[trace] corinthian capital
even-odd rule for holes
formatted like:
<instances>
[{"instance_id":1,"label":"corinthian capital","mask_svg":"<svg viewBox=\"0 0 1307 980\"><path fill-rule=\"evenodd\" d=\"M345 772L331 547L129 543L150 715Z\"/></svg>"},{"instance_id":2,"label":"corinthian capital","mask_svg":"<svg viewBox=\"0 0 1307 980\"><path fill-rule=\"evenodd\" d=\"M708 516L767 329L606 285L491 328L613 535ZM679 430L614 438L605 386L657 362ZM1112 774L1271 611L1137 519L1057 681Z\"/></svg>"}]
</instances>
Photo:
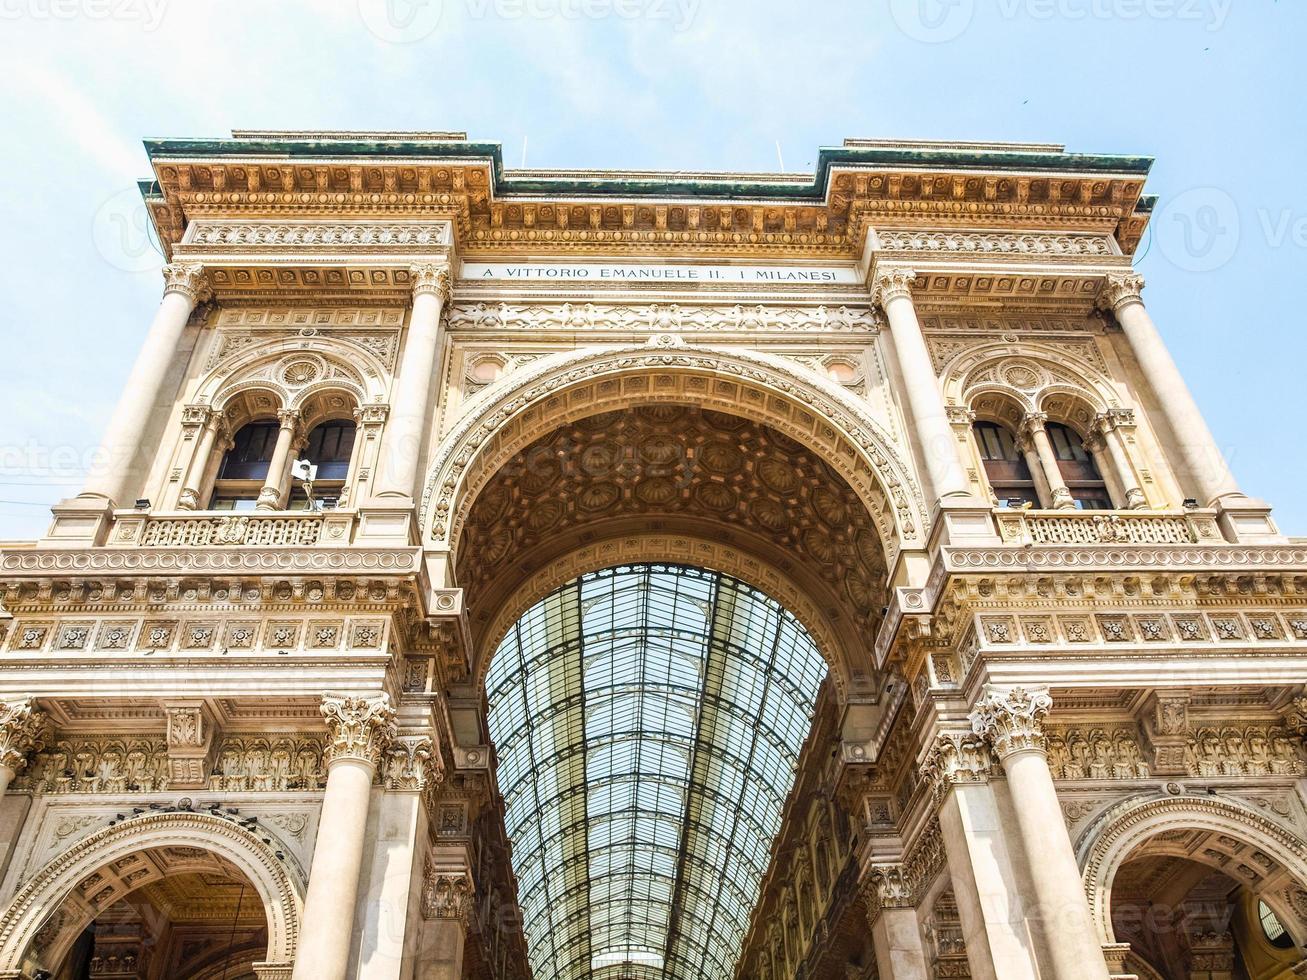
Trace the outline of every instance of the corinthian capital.
<instances>
[{"instance_id":1,"label":"corinthian capital","mask_svg":"<svg viewBox=\"0 0 1307 980\"><path fill-rule=\"evenodd\" d=\"M421 263L411 267L413 295L429 294L436 295L443 305L449 301L452 285L452 279L448 265L441 263Z\"/></svg>"},{"instance_id":2,"label":"corinthian capital","mask_svg":"<svg viewBox=\"0 0 1307 980\"><path fill-rule=\"evenodd\" d=\"M943 732L938 735L924 766L924 775L933 784L936 797L941 800L953 785L986 782L993 773L995 762L989 746L983 738L973 732Z\"/></svg>"},{"instance_id":3,"label":"corinthian capital","mask_svg":"<svg viewBox=\"0 0 1307 980\"><path fill-rule=\"evenodd\" d=\"M383 785L389 790L418 792L429 811L433 807L437 791L444 779L445 771L439 753L430 737L406 735L395 738L386 750L382 775Z\"/></svg>"},{"instance_id":4,"label":"corinthian capital","mask_svg":"<svg viewBox=\"0 0 1307 980\"><path fill-rule=\"evenodd\" d=\"M987 684L984 693L971 714L973 731L987 739L1001 759L1015 752L1030 749L1042 752L1046 749L1044 721L1052 707L1052 699L1046 688L1031 689L1020 687L1004 689Z\"/></svg>"},{"instance_id":5,"label":"corinthian capital","mask_svg":"<svg viewBox=\"0 0 1307 980\"><path fill-rule=\"evenodd\" d=\"M873 925L883 909L909 908L913 907L913 891L906 871L901 864L872 865L865 880L864 895L869 923Z\"/></svg>"},{"instance_id":6,"label":"corinthian capital","mask_svg":"<svg viewBox=\"0 0 1307 980\"><path fill-rule=\"evenodd\" d=\"M177 262L163 267L165 286L164 293L177 292L186 296L192 304L201 302L208 298L210 292L207 278L200 263Z\"/></svg>"},{"instance_id":7,"label":"corinthian capital","mask_svg":"<svg viewBox=\"0 0 1307 980\"><path fill-rule=\"evenodd\" d=\"M911 287L917 278L916 272L910 269L894 268L877 273L873 281L872 293L873 299L879 306L884 307L892 300L899 298L911 298Z\"/></svg>"},{"instance_id":8,"label":"corinthian capital","mask_svg":"<svg viewBox=\"0 0 1307 980\"><path fill-rule=\"evenodd\" d=\"M467 924L471 913L474 891L470 875L464 870L442 867L428 859L424 872L422 896L422 914L425 919L457 919Z\"/></svg>"},{"instance_id":9,"label":"corinthian capital","mask_svg":"<svg viewBox=\"0 0 1307 980\"><path fill-rule=\"evenodd\" d=\"M375 768L395 735L395 713L385 693L367 697L325 695L320 708L327 724L329 737L324 760L329 764L341 759L351 759L367 763Z\"/></svg>"},{"instance_id":10,"label":"corinthian capital","mask_svg":"<svg viewBox=\"0 0 1307 980\"><path fill-rule=\"evenodd\" d=\"M1145 285L1145 279L1135 272L1111 274L1106 277L1105 285L1099 295L1099 305L1116 313L1123 307L1132 302L1141 302L1141 292Z\"/></svg>"},{"instance_id":11,"label":"corinthian capital","mask_svg":"<svg viewBox=\"0 0 1307 980\"><path fill-rule=\"evenodd\" d=\"M16 774L26 766L28 755L43 748L45 744L46 716L37 709L34 699L29 697L10 701L0 701L0 765Z\"/></svg>"}]
</instances>

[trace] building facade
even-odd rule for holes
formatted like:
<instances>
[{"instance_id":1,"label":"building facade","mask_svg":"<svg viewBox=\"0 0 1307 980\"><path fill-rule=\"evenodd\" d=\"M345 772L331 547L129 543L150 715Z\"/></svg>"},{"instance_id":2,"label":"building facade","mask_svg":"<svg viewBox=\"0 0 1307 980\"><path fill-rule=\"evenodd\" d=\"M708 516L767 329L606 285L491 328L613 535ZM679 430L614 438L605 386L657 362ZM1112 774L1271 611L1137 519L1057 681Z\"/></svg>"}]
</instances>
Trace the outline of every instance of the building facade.
<instances>
[{"instance_id":1,"label":"building facade","mask_svg":"<svg viewBox=\"0 0 1307 980\"><path fill-rule=\"evenodd\" d=\"M1281 535L1266 504L1242 494L1150 318L1132 258L1149 222L1148 159L1072 154L1057 146L853 141L821 152L815 176L504 171L499 148L452 133L235 133L231 139L148 142L154 173L141 189L167 257L162 296L84 492L56 504L47 536L0 550L0 978L593 979L1272 978L1307 973L1307 545Z\"/></svg>"}]
</instances>

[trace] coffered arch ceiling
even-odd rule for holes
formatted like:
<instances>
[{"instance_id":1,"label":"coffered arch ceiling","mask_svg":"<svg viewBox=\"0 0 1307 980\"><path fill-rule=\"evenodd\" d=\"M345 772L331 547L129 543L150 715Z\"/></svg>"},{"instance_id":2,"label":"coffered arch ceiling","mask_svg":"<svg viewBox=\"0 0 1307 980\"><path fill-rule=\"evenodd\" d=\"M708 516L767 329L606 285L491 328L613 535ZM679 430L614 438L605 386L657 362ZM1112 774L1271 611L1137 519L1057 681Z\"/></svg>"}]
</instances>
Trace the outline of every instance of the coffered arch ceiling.
<instances>
[{"instance_id":1,"label":"coffered arch ceiling","mask_svg":"<svg viewBox=\"0 0 1307 980\"><path fill-rule=\"evenodd\" d=\"M726 545L752 557L760 567L776 571L807 601L791 603L820 644L840 686L867 675L858 653L872 648L888 593L885 555L877 526L854 490L816 452L776 429L740 416L685 404L659 403L586 416L542 436L504 463L479 493L471 509L458 554L456 577L466 596L483 676L486 658L508 625L501 611L535 573L578 549L606 540L656 531ZM684 555L668 554L662 560L681 560Z\"/></svg>"}]
</instances>

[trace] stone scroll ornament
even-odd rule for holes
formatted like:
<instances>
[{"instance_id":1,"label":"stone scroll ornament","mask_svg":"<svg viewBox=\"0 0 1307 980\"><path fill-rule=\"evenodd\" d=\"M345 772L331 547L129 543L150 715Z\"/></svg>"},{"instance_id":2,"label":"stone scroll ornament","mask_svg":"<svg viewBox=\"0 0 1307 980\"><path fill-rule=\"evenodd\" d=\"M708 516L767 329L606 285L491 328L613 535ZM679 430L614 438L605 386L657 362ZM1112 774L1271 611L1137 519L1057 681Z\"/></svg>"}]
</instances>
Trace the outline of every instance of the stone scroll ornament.
<instances>
[{"instance_id":1,"label":"stone scroll ornament","mask_svg":"<svg viewBox=\"0 0 1307 980\"><path fill-rule=\"evenodd\" d=\"M34 698L23 698L11 701L0 701L0 765L16 774L26 766L29 755L44 748L47 729L46 715L37 709Z\"/></svg>"}]
</instances>

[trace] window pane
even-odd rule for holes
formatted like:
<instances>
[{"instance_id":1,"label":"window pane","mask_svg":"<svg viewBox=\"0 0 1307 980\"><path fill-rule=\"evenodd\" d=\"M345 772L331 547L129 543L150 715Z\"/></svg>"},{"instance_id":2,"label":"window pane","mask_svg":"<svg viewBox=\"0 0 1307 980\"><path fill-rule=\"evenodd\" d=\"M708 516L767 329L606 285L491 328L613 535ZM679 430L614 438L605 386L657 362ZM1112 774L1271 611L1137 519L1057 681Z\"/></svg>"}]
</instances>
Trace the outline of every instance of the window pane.
<instances>
[{"instance_id":1,"label":"window pane","mask_svg":"<svg viewBox=\"0 0 1307 980\"><path fill-rule=\"evenodd\" d=\"M233 440L233 447L225 454L218 479L253 480L266 480L268 468L275 446L279 425L274 422L254 422L246 425L239 430Z\"/></svg>"}]
</instances>

